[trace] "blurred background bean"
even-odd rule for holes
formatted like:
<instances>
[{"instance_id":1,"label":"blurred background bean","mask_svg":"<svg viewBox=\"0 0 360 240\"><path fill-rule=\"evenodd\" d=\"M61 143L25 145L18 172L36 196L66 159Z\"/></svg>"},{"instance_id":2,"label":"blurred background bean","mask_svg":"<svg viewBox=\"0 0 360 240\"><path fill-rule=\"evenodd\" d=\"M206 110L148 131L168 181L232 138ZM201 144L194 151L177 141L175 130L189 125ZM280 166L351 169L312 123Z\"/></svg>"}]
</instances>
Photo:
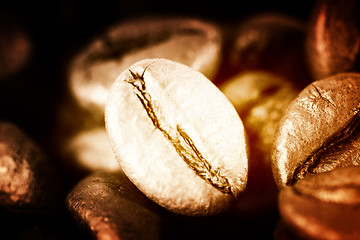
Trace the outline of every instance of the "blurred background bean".
<instances>
[{"instance_id":1,"label":"blurred background bean","mask_svg":"<svg viewBox=\"0 0 360 240\"><path fill-rule=\"evenodd\" d=\"M271 154L275 132L277 128L281 118L289 104L296 96L299 91L292 82L286 79L269 72L261 71L245 71L222 83L220 88L235 107L239 115L243 122L245 130L247 134L249 147L249 170L248 183L243 196L235 207L240 212L250 212L254 214L259 213L259 214L272 213L276 204L277 190L272 172L271 161Z\"/></svg>"},{"instance_id":2,"label":"blurred background bean","mask_svg":"<svg viewBox=\"0 0 360 240\"><path fill-rule=\"evenodd\" d=\"M60 210L62 188L60 174L56 172L55 167L40 148L24 133L15 125L5 122L0 122L0 170L1 174L0 185L1 198L0 199L0 207L5 210L23 213L34 213L43 214L56 212Z\"/></svg>"},{"instance_id":3,"label":"blurred background bean","mask_svg":"<svg viewBox=\"0 0 360 240\"><path fill-rule=\"evenodd\" d=\"M358 1L354 0L347 1L333 0L318 0L312 11L312 14L307 27L306 52L309 68L314 79L318 80L339 73L360 70L360 5Z\"/></svg>"},{"instance_id":4,"label":"blurred background bean","mask_svg":"<svg viewBox=\"0 0 360 240\"><path fill-rule=\"evenodd\" d=\"M123 173L111 173L97 172L85 178L76 185L68 195L66 200L68 209L77 221L79 225L83 225L84 231L88 231L96 239L120 239L124 240L129 239L161 239L163 233L162 226L162 219L157 211L157 206L138 190L127 178Z\"/></svg>"},{"instance_id":5,"label":"blurred background bean","mask_svg":"<svg viewBox=\"0 0 360 240\"><path fill-rule=\"evenodd\" d=\"M212 78L218 69L222 51L222 35L220 30L216 25L195 18L165 17L153 16L144 18L136 18L111 25L77 53L67 66L66 87L65 92L59 104L59 108L54 125L53 146L56 153L63 158L70 167L78 167L84 171L96 170L90 160L86 160L83 151L92 152L86 156L93 155L93 159L98 159L96 166L100 169L112 171L119 169L111 149L109 142L104 135L92 134L97 129L104 128L104 109L110 87L120 73L138 61L148 58L165 58L180 62L193 68ZM100 140L104 144L97 144ZM81 145L80 149L75 148Z\"/></svg>"},{"instance_id":6,"label":"blurred background bean","mask_svg":"<svg viewBox=\"0 0 360 240\"><path fill-rule=\"evenodd\" d=\"M224 52L225 56L223 64L214 82L221 83L228 78L245 71L267 71L288 79L300 88L305 86L312 81L306 62L306 56L304 51L306 35L306 22L289 15L279 13L270 12L266 13L262 13L247 17L235 25L231 24L225 28L225 32L228 40L227 40Z\"/></svg>"},{"instance_id":7,"label":"blurred background bean","mask_svg":"<svg viewBox=\"0 0 360 240\"><path fill-rule=\"evenodd\" d=\"M359 185L360 167L346 167L327 172L307 176L302 180L290 187L288 187L280 192L279 201L279 207L280 213L288 227L294 231L299 236L305 239L356 239L360 235L359 230L359 212L360 195L359 193L360 189Z\"/></svg>"}]
</instances>

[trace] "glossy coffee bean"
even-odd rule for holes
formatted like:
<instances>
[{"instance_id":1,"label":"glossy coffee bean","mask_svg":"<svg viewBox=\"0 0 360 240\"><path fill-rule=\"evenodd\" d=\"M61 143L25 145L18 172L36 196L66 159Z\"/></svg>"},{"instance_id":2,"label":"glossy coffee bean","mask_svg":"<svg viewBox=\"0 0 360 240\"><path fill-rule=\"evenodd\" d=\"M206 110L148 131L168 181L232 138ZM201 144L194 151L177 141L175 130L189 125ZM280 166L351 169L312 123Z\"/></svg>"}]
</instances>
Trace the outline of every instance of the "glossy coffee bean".
<instances>
[{"instance_id":1,"label":"glossy coffee bean","mask_svg":"<svg viewBox=\"0 0 360 240\"><path fill-rule=\"evenodd\" d=\"M1 175L0 182L0 188L1 194L0 203L0 207L12 212L12 211L26 213L50 213L59 210L59 199L62 189L59 184L60 179L55 171L54 167L49 161L42 150L23 132L16 126L10 123L4 122L0 122L0 171Z\"/></svg>"},{"instance_id":2,"label":"glossy coffee bean","mask_svg":"<svg viewBox=\"0 0 360 240\"><path fill-rule=\"evenodd\" d=\"M123 239L161 239L162 229L161 231L162 219L156 212L157 205L153 203L142 194L126 177L123 173L111 173L97 172L87 177L78 183L70 192L66 200L67 206L74 219L96 239Z\"/></svg>"},{"instance_id":3,"label":"glossy coffee bean","mask_svg":"<svg viewBox=\"0 0 360 240\"><path fill-rule=\"evenodd\" d=\"M313 76L316 80L339 73L360 70L360 19L359 15L360 5L356 0L345 1L335 0L318 0L313 10L311 18L309 22L306 45L306 51L309 63L309 67Z\"/></svg>"},{"instance_id":4,"label":"glossy coffee bean","mask_svg":"<svg viewBox=\"0 0 360 240\"><path fill-rule=\"evenodd\" d=\"M244 194L237 205L237 208L247 212L254 211L259 213L263 213L270 208L275 208L276 202L277 189L272 175L271 164L271 156L272 145L276 129L281 118L290 102L296 97L298 90L289 81L274 74L263 71L246 71L226 81L220 88L227 98L232 102L244 124L245 129L249 140L249 171L248 184Z\"/></svg>"},{"instance_id":5,"label":"glossy coffee bean","mask_svg":"<svg viewBox=\"0 0 360 240\"><path fill-rule=\"evenodd\" d=\"M113 151L111 147L110 141L107 133L105 127L96 127L98 128L88 129L81 131L73 137L64 142L64 145L61 149L64 159L69 167L76 168L84 172L103 171L112 172L121 171L121 167L116 159Z\"/></svg>"},{"instance_id":6,"label":"glossy coffee bean","mask_svg":"<svg viewBox=\"0 0 360 240\"><path fill-rule=\"evenodd\" d=\"M99 139L93 133L101 128L105 131L104 120L104 108L110 86L118 76L122 72L137 61L147 58L162 57L178 61L200 71L211 78L217 70L221 55L222 37L220 31L216 25L192 18L154 18L148 17L119 23L106 30L103 34L95 39L79 53L75 57L69 64L69 71L67 81L69 91L65 95L57 113L54 135L54 150L66 163L70 168L75 168L81 171L90 172L96 170L106 170L113 171L119 169L112 154L110 145L103 141L100 147L98 143ZM81 149L74 148L78 144L82 145ZM87 158L90 152L93 157Z\"/></svg>"},{"instance_id":7,"label":"glossy coffee bean","mask_svg":"<svg viewBox=\"0 0 360 240\"><path fill-rule=\"evenodd\" d=\"M176 213L190 215L209 215L221 212L233 205L246 186L247 178L247 154L244 129L241 121L234 107L215 85L199 72L185 65L165 59L148 59L136 63L118 77L111 88L106 108L105 116L107 130L116 156L123 170L135 185L151 199L166 208Z\"/></svg>"},{"instance_id":8,"label":"glossy coffee bean","mask_svg":"<svg viewBox=\"0 0 360 240\"><path fill-rule=\"evenodd\" d=\"M266 13L252 16L245 19L235 28L235 32L232 37L232 41L229 45L229 51L227 61L223 68L230 72L234 72L236 74L247 71L254 71L258 70L271 72L285 78L290 79L295 83L302 87L307 85L311 81L306 64L306 58L304 53L305 35L305 30L306 24L300 20L284 14L270 13ZM234 27L231 27L230 31L234 32ZM222 74L226 75L226 71Z\"/></svg>"},{"instance_id":9,"label":"glossy coffee bean","mask_svg":"<svg viewBox=\"0 0 360 240\"><path fill-rule=\"evenodd\" d=\"M359 116L358 116L360 104L360 74L354 73L347 73L345 74L340 74L321 80L315 82L306 87L289 106L281 120L274 141L274 150L272 154L272 162L274 177L279 188L293 184L306 175L329 171L338 167L356 165L360 164L358 157L360 153L359 148L360 141L359 136Z\"/></svg>"},{"instance_id":10,"label":"glossy coffee bean","mask_svg":"<svg viewBox=\"0 0 360 240\"><path fill-rule=\"evenodd\" d=\"M279 201L279 208L282 219L294 232L305 239L357 239L360 235L360 207L360 167L346 167L344 168L339 168L329 172L306 176L306 177L292 186L286 188L280 192Z\"/></svg>"},{"instance_id":11,"label":"glossy coffee bean","mask_svg":"<svg viewBox=\"0 0 360 240\"><path fill-rule=\"evenodd\" d=\"M99 116L102 117L109 89L116 78L121 73L133 64L143 59L150 58L165 58L185 64L203 73L210 78L215 74L220 60L222 39L220 31L216 26L200 20L188 18L152 18L141 18L127 22L123 22L110 28L101 36L96 39L79 54L70 65L69 72L69 86L72 93L79 105L91 111L98 111Z\"/></svg>"}]
</instances>

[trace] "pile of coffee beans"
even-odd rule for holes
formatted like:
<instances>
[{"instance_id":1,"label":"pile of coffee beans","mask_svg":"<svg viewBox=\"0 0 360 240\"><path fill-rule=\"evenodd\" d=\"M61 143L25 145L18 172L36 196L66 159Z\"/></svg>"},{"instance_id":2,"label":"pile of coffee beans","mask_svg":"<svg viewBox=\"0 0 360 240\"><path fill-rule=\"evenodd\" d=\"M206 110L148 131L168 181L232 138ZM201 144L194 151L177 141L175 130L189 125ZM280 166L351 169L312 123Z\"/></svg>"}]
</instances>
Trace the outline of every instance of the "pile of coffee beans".
<instances>
[{"instance_id":1,"label":"pile of coffee beans","mask_svg":"<svg viewBox=\"0 0 360 240\"><path fill-rule=\"evenodd\" d=\"M360 57L360 5L357 1L321 0L288 5L268 3L233 7L224 13L224 6L204 6L184 0L177 9L163 4L144 1L124 2L111 1L97 5L78 1L66 1L46 5L40 13L39 6L30 4L5 6L0 13L0 239L230 239L235 237L245 239L360 239Z\"/></svg>"}]
</instances>

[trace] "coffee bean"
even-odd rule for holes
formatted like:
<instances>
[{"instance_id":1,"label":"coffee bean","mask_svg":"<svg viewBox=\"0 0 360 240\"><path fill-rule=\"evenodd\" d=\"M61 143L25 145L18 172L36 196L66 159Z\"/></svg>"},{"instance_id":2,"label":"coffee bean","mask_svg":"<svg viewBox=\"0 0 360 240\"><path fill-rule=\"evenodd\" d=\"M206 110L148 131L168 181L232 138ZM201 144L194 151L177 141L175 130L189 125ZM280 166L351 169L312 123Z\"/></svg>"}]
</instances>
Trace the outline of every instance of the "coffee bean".
<instances>
[{"instance_id":1,"label":"coffee bean","mask_svg":"<svg viewBox=\"0 0 360 240\"><path fill-rule=\"evenodd\" d=\"M111 85L118 75L133 64L143 59L150 58L165 58L186 64L203 73L210 78L214 75L218 67L218 62L220 61L222 40L220 30L214 25L199 20L188 18L143 18L131 21L123 22L108 29L103 35L96 39L76 57L70 66L69 73L69 84L72 94L80 105L86 109L93 111L99 110L98 115L102 117L109 89Z\"/></svg>"},{"instance_id":2,"label":"coffee bean","mask_svg":"<svg viewBox=\"0 0 360 240\"><path fill-rule=\"evenodd\" d=\"M272 146L273 136L274 134L283 112L291 101L296 97L298 90L289 81L274 74L262 71L248 71L238 75L224 83L220 88L225 95L232 103L246 126L247 131L258 133L259 147L259 149L263 149L264 152L268 152ZM270 163L270 158L267 159Z\"/></svg>"},{"instance_id":3,"label":"coffee bean","mask_svg":"<svg viewBox=\"0 0 360 240\"><path fill-rule=\"evenodd\" d=\"M0 203L0 207L10 211L26 213L50 213L59 210L59 198L63 189L60 186L60 181L53 165L49 162L44 153L31 139L16 126L10 123L4 122L0 122L0 171L1 175L0 182L0 188L1 194Z\"/></svg>"},{"instance_id":4,"label":"coffee bean","mask_svg":"<svg viewBox=\"0 0 360 240\"><path fill-rule=\"evenodd\" d=\"M306 86L311 81L306 62L306 58L303 50L305 41L306 23L285 14L269 13L265 14L260 14L249 17L240 22L235 28L232 24L229 31L234 32L230 37L232 41L228 44L229 50L227 61L223 68L227 72L221 73L226 75L229 72L234 72L236 74L246 71L257 70L270 72L290 80L302 87Z\"/></svg>"},{"instance_id":5,"label":"coffee bean","mask_svg":"<svg viewBox=\"0 0 360 240\"><path fill-rule=\"evenodd\" d=\"M360 4L355 0L346 1L334 0L327 1L323 0L319 0L314 7L309 24L306 43L306 53L308 57L309 67L315 79L319 79L339 73L351 71L360 71L360 20L359 16Z\"/></svg>"},{"instance_id":6,"label":"coffee bean","mask_svg":"<svg viewBox=\"0 0 360 240\"><path fill-rule=\"evenodd\" d=\"M123 170L135 185L151 199L166 208L179 214L194 215L206 215L218 213L228 208L234 203L246 186L247 176L247 155L243 125L231 103L204 75L182 64L164 59L146 59L135 64L121 74L114 83L110 91L105 113L106 127L116 156Z\"/></svg>"},{"instance_id":7,"label":"coffee bean","mask_svg":"<svg viewBox=\"0 0 360 240\"><path fill-rule=\"evenodd\" d=\"M84 171L103 170L107 169L111 171L118 168L110 169L108 163L116 162L109 151L110 145L104 143L102 148L94 140L92 132L101 127L105 130L104 121L104 108L110 86L120 73L136 62L145 58L162 57L178 61L190 66L210 77L214 75L217 70L221 55L222 38L220 31L216 25L192 18L152 18L148 17L135 20L122 22L111 27L78 54L74 58L69 64L69 71L67 80L69 91L65 94L57 112L56 122L52 139L54 139L54 152L63 159L67 159L68 166ZM87 142L87 150L92 148L100 150L94 153L94 159L103 160L94 164L92 160L82 158L86 154L70 146L80 139ZM97 155L100 151L111 157L109 158ZM98 168L94 169L95 164Z\"/></svg>"},{"instance_id":8,"label":"coffee bean","mask_svg":"<svg viewBox=\"0 0 360 240\"><path fill-rule=\"evenodd\" d=\"M306 239L357 239L360 235L360 216L359 212L360 200L360 167L346 167L339 168L329 172L306 176L303 179L292 186L286 188L280 192L279 199L279 208L283 221L296 233Z\"/></svg>"},{"instance_id":9,"label":"coffee bean","mask_svg":"<svg viewBox=\"0 0 360 240\"><path fill-rule=\"evenodd\" d=\"M66 95L56 111L56 116L51 135L51 142L50 146L51 150L60 160L66 167L74 172L79 174L88 173L99 170L110 171L110 172L120 170L120 167L115 158L106 132L104 120L90 112L85 109L79 107L73 99L68 95Z\"/></svg>"},{"instance_id":10,"label":"coffee bean","mask_svg":"<svg viewBox=\"0 0 360 240\"><path fill-rule=\"evenodd\" d=\"M329 171L342 166L359 165L359 123L360 123L358 114L360 106L360 74L354 73L344 73L314 82L304 89L290 105L280 122L279 127L274 142L274 150L272 154L272 161L274 177L277 183L280 188L293 184L304 177L305 175Z\"/></svg>"},{"instance_id":11,"label":"coffee bean","mask_svg":"<svg viewBox=\"0 0 360 240\"><path fill-rule=\"evenodd\" d=\"M66 200L68 208L71 213L78 222L97 239L160 239L162 231L161 229L162 223L162 219L156 212L156 205L148 199L129 181L123 173L111 173L97 172L85 178L75 186L69 194Z\"/></svg>"},{"instance_id":12,"label":"coffee bean","mask_svg":"<svg viewBox=\"0 0 360 240\"><path fill-rule=\"evenodd\" d=\"M90 172L99 170L112 172L115 171L121 171L120 166L114 156L106 130L104 127L99 127L97 128L81 131L67 142L62 150L64 156L66 156L64 160L75 161L67 164L73 168L77 165L77 168L82 169L86 172L86 171L90 171Z\"/></svg>"},{"instance_id":13,"label":"coffee bean","mask_svg":"<svg viewBox=\"0 0 360 240\"><path fill-rule=\"evenodd\" d=\"M263 214L267 210L276 208L276 201L277 189L273 177L271 167L271 151L276 128L289 103L295 98L298 91L289 81L274 74L262 71L246 71L226 81L220 88L228 99L232 102L244 124L245 129L249 140L249 174L247 187L242 197L236 207L246 212L253 211Z\"/></svg>"}]
</instances>

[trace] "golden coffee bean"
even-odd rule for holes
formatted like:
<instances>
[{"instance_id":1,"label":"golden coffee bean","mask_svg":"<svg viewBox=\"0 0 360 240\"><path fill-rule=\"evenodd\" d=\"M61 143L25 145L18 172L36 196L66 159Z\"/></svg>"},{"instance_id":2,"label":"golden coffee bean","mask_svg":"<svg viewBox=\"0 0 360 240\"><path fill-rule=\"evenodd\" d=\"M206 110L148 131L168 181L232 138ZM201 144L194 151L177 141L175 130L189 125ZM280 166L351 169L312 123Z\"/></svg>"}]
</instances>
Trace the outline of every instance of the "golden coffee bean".
<instances>
[{"instance_id":1,"label":"golden coffee bean","mask_svg":"<svg viewBox=\"0 0 360 240\"><path fill-rule=\"evenodd\" d=\"M93 171L95 166L99 169L112 171L119 168L111 164L116 162L109 151L111 147L102 142L103 149L94 139L95 135L89 132L97 131L94 129L104 128L104 108L110 86L120 73L136 62L145 58L162 57L181 62L211 77L216 73L221 56L222 36L216 25L192 18L153 18L149 17L119 23L111 27L82 50L70 63L67 81L69 92L66 92L57 112L56 125L53 136L55 149L54 150L61 158L66 160L70 167L74 167L87 171ZM87 159L83 158L90 156L84 150L97 149L91 153L92 157ZM82 144L81 149L75 149L74 145Z\"/></svg>"},{"instance_id":2,"label":"golden coffee bean","mask_svg":"<svg viewBox=\"0 0 360 240\"><path fill-rule=\"evenodd\" d=\"M278 130L275 137L274 144L274 150L272 154L272 164L274 177L279 188L293 184L306 175L329 171L339 167L354 165L359 165L360 163L358 156L360 143L359 132L360 88L360 74L356 73L344 73L320 80L314 82L304 89L290 104L286 112L280 121Z\"/></svg>"},{"instance_id":3,"label":"golden coffee bean","mask_svg":"<svg viewBox=\"0 0 360 240\"><path fill-rule=\"evenodd\" d=\"M77 165L80 169L84 169L86 171L97 171L99 170L111 172L117 171L121 171L120 166L116 160L110 144L110 142L105 127L97 127L99 128L90 129L82 131L66 142L64 148L61 150L64 152L64 156L67 156L65 160L74 161L75 158L77 163L70 163L68 164Z\"/></svg>"},{"instance_id":4,"label":"golden coffee bean","mask_svg":"<svg viewBox=\"0 0 360 240\"><path fill-rule=\"evenodd\" d=\"M78 104L88 110L97 112L102 118L109 89L113 82L118 76L121 73L133 64L143 59L150 58L165 58L179 62L189 66L203 73L210 78L216 73L221 55L222 36L219 29L214 25L200 20L188 18L141 18L139 19L121 23L111 27L101 36L96 39L79 54L70 65L69 74L69 86L72 93Z\"/></svg>"},{"instance_id":5,"label":"golden coffee bean","mask_svg":"<svg viewBox=\"0 0 360 240\"><path fill-rule=\"evenodd\" d=\"M244 124L245 129L248 137L249 153L249 168L248 185L242 197L237 205L237 209L248 212L253 211L264 213L267 210L276 208L276 201L277 189L273 177L271 167L271 155L272 145L276 129L281 118L290 102L295 98L298 91L290 82L274 74L263 71L246 71L226 81L220 88L227 98L232 102Z\"/></svg>"},{"instance_id":6,"label":"golden coffee bean","mask_svg":"<svg viewBox=\"0 0 360 240\"><path fill-rule=\"evenodd\" d=\"M244 129L241 121L233 106L228 100L204 75L185 65L165 59L146 59L135 64L121 74L114 83L110 91L105 113L106 127L116 156L123 170L135 185L151 199L166 208L179 214L194 215L206 215L218 213L230 207L237 199L246 186L247 178L247 154Z\"/></svg>"}]
</instances>

